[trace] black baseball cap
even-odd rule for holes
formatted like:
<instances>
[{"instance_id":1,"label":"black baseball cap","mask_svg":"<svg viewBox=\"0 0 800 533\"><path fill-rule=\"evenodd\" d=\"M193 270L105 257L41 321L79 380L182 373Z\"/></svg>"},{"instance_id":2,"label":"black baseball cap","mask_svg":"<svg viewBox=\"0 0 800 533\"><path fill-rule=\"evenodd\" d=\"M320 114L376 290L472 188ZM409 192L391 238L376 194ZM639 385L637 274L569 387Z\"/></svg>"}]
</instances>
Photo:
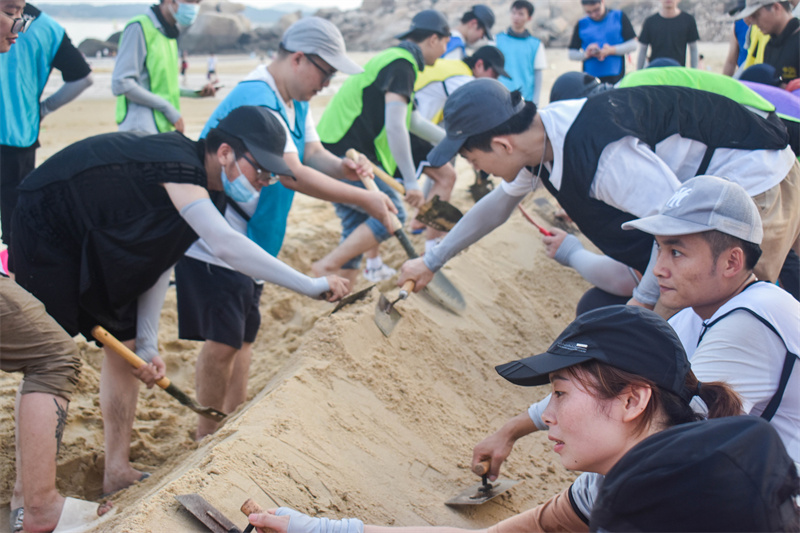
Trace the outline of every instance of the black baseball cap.
<instances>
[{"instance_id":1,"label":"black baseball cap","mask_svg":"<svg viewBox=\"0 0 800 533\"><path fill-rule=\"evenodd\" d=\"M550 103L563 100L576 99L587 97L601 84L600 80L590 74L582 72L573 71L562 74L558 77L552 86L549 100Z\"/></svg>"},{"instance_id":2,"label":"black baseball cap","mask_svg":"<svg viewBox=\"0 0 800 533\"><path fill-rule=\"evenodd\" d=\"M637 306L615 305L592 310L577 317L558 337L546 352L497 366L496 370L502 377L515 384L525 386L543 385L549 383L549 373L593 360L645 378L689 401L696 391L686 390L684 384L690 365L680 340L668 322L655 312Z\"/></svg>"},{"instance_id":3,"label":"black baseball cap","mask_svg":"<svg viewBox=\"0 0 800 533\"><path fill-rule=\"evenodd\" d=\"M474 14L484 30L486 39L492 40L491 29L495 22L495 16L492 9L485 5L481 4L473 5L469 13Z\"/></svg>"},{"instance_id":4,"label":"black baseball cap","mask_svg":"<svg viewBox=\"0 0 800 533\"><path fill-rule=\"evenodd\" d=\"M633 447L609 471L603 482L591 513L590 531L623 532L662 532L666 531L705 532L798 531L798 515L792 500L800 490L796 468L775 428L763 418L745 415L721 418L679 425L652 435Z\"/></svg>"},{"instance_id":5,"label":"black baseball cap","mask_svg":"<svg viewBox=\"0 0 800 533\"><path fill-rule=\"evenodd\" d=\"M266 108L258 106L243 106L234 109L217 124L216 128L241 140L258 164L265 170L281 175L294 176L283 157L286 141L286 136L284 128L277 118Z\"/></svg>"},{"instance_id":6,"label":"black baseball cap","mask_svg":"<svg viewBox=\"0 0 800 533\"><path fill-rule=\"evenodd\" d=\"M446 137L434 147L428 155L428 161L434 167L442 166L456 155L468 137L488 131L498 126L523 110L525 104L522 100L514 106L511 101L511 93L500 81L490 78L480 78L465 84L454 91L447 99L443 110L446 129Z\"/></svg>"},{"instance_id":7,"label":"black baseball cap","mask_svg":"<svg viewBox=\"0 0 800 533\"><path fill-rule=\"evenodd\" d=\"M504 54L497 47L490 45L485 45L476 50L473 54L463 61L472 69L477 61L478 60L482 60L484 64L484 67L491 67L499 76L503 76L510 78L509 74L504 70L505 59Z\"/></svg>"},{"instance_id":8,"label":"black baseball cap","mask_svg":"<svg viewBox=\"0 0 800 533\"><path fill-rule=\"evenodd\" d=\"M444 14L437 10L430 9L421 11L412 18L411 24L409 30L395 36L398 39L404 39L413 32L417 30L421 30L430 31L443 36L449 36L451 32L446 18Z\"/></svg>"}]
</instances>

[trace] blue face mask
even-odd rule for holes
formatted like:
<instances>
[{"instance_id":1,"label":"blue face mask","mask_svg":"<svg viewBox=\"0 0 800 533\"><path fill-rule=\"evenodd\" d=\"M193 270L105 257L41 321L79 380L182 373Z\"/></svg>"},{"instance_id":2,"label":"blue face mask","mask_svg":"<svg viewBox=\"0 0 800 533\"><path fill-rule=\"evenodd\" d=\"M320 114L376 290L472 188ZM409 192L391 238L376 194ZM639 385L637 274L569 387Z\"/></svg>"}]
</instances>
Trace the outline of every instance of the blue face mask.
<instances>
[{"instance_id":1,"label":"blue face mask","mask_svg":"<svg viewBox=\"0 0 800 533\"><path fill-rule=\"evenodd\" d=\"M178 24L182 26L190 26L196 19L200 8L199 4L192 4L180 2L179 1L177 9L173 14Z\"/></svg>"},{"instance_id":2,"label":"blue face mask","mask_svg":"<svg viewBox=\"0 0 800 533\"><path fill-rule=\"evenodd\" d=\"M250 201L255 198L258 192L247 179L239 167L238 162L236 162L236 167L240 174L233 182L229 180L223 167L221 171L221 177L225 194L236 202L245 203Z\"/></svg>"}]
</instances>

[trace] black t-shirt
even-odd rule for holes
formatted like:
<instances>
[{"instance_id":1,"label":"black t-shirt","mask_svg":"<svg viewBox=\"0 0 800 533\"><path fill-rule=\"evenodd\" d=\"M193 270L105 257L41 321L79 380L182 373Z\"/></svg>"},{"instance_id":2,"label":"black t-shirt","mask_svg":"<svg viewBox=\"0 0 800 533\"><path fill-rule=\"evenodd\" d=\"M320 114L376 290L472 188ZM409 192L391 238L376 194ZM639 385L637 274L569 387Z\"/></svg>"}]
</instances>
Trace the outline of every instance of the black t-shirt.
<instances>
[{"instance_id":1,"label":"black t-shirt","mask_svg":"<svg viewBox=\"0 0 800 533\"><path fill-rule=\"evenodd\" d=\"M62 78L64 82L76 81L85 77L91 73L91 68L84 58L80 51L74 46L68 36L65 32L57 52L52 61L52 67L61 72ZM31 4L27 4L24 10L24 14L29 15L35 18L41 14L40 10Z\"/></svg>"},{"instance_id":2,"label":"black t-shirt","mask_svg":"<svg viewBox=\"0 0 800 533\"><path fill-rule=\"evenodd\" d=\"M348 149L353 148L364 154L374 162L378 162L374 144L375 138L379 135L385 124L385 94L389 92L404 96L410 100L413 94L416 75L413 65L406 59L397 59L389 64L380 71L374 82L363 90L362 109L361 114L354 121L352 125L339 142L332 144L325 144L326 149L339 156L344 156Z\"/></svg>"},{"instance_id":3,"label":"black t-shirt","mask_svg":"<svg viewBox=\"0 0 800 533\"><path fill-rule=\"evenodd\" d=\"M764 63L768 64L773 66L784 81L789 81L797 78L800 71L800 20L796 18L792 18L789 22L780 35L771 37L766 46L764 52Z\"/></svg>"},{"instance_id":4,"label":"black t-shirt","mask_svg":"<svg viewBox=\"0 0 800 533\"><path fill-rule=\"evenodd\" d=\"M699 35L694 17L688 13L682 12L677 16L672 18L665 18L657 13L646 19L639 37L639 43L650 46L650 60L661 58L670 58L679 62L684 67L686 63L686 48L688 44L699 40Z\"/></svg>"}]
</instances>

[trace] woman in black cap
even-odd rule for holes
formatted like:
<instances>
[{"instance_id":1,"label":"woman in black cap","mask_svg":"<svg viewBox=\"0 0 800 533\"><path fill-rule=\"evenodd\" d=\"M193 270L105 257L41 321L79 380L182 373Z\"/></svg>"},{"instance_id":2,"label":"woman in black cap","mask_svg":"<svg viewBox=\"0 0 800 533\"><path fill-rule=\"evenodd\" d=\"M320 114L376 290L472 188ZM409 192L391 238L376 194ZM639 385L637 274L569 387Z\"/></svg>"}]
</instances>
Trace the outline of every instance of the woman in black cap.
<instances>
[{"instance_id":1,"label":"woman in black cap","mask_svg":"<svg viewBox=\"0 0 800 533\"><path fill-rule=\"evenodd\" d=\"M553 395L543 417L549 426L550 438L566 469L605 474L633 447L650 436L672 426L702 419L689 405L693 397L699 396L708 408L709 417L741 415L741 404L737 395L725 384L718 382L700 384L694 375L678 337L665 320L652 311L632 306L610 306L585 313L568 326L545 353L497 366L498 373L513 383L526 386L551 384ZM569 489L535 508L505 520L486 530L490 533L519 533L535 531L588 531L588 517L579 517L572 504ZM250 521L262 531L269 529L290 533L382 533L385 527L365 525L358 519L333 520L310 517L288 508L281 508L250 516ZM437 529L433 527L394 528L394 530L417 533ZM467 531L448 527L447 533Z\"/></svg>"}]
</instances>

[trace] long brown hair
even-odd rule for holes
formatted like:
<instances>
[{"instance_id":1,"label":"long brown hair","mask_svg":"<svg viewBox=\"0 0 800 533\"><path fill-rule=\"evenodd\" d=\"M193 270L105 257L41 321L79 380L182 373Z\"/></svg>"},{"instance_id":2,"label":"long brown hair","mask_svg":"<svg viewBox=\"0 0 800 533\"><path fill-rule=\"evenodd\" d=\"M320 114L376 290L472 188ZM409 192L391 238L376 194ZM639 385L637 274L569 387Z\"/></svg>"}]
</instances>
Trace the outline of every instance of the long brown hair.
<instances>
[{"instance_id":1,"label":"long brown hair","mask_svg":"<svg viewBox=\"0 0 800 533\"><path fill-rule=\"evenodd\" d=\"M652 389L652 396L637 424L637 431L642 432L653 422L661 423L668 427L704 419L703 415L694 411L689 405L689 401L672 392L658 386L654 382L636 374L624 371L604 363L593 360L567 368L566 371L579 382L586 391L595 394L601 399L605 400L618 397L627 386L645 386ZM743 414L741 398L726 382L700 382L691 370L687 374L684 386L686 397L699 396L708 408L708 418L717 418Z\"/></svg>"}]
</instances>

